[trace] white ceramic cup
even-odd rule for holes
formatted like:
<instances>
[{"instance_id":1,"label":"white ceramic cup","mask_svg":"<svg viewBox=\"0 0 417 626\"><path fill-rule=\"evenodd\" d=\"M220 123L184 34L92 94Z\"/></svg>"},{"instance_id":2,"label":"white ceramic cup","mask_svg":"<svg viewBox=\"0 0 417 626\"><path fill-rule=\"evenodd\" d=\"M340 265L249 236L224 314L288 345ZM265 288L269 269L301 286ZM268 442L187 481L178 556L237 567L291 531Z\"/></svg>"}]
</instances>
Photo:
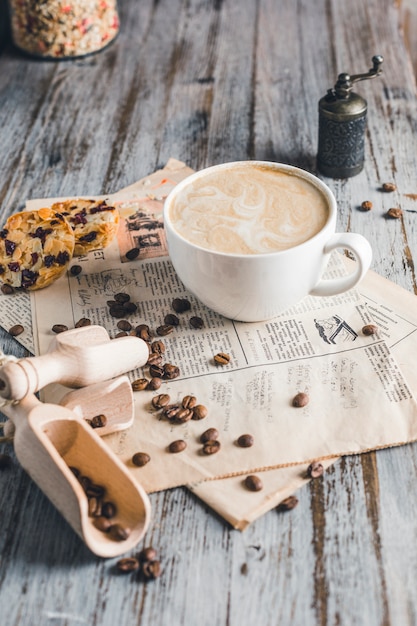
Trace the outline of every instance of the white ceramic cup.
<instances>
[{"instance_id":1,"label":"white ceramic cup","mask_svg":"<svg viewBox=\"0 0 417 626\"><path fill-rule=\"evenodd\" d=\"M213 251L190 242L178 233L171 218L171 208L175 203L179 193L194 181L218 170L240 166L242 162L225 163L196 172L178 184L167 197L164 207L164 222L169 255L177 274L186 288L203 303L218 313L234 320L253 322L271 319L302 300L306 295L321 296L331 296L347 291L359 283L371 265L372 251L369 242L361 235L353 233L336 233L337 204L334 195L323 181L304 170L284 164L258 161L250 161L256 166L265 166L303 178L318 188L328 202L328 218L324 226L319 232L303 243L284 250L258 254L238 254ZM330 255L334 249L346 249L353 253L357 261L355 270L347 276L333 279L321 279Z\"/></svg>"}]
</instances>

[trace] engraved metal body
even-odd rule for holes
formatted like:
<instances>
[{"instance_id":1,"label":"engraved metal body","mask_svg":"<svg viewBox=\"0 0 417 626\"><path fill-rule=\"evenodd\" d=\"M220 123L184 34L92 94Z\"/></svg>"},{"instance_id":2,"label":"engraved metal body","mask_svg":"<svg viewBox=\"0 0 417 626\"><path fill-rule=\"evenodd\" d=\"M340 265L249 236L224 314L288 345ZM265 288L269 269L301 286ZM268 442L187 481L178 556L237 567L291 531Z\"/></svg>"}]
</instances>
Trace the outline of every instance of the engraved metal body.
<instances>
[{"instance_id":1,"label":"engraved metal body","mask_svg":"<svg viewBox=\"0 0 417 626\"><path fill-rule=\"evenodd\" d=\"M346 73L339 74L337 82L333 89L329 89L327 93L319 102L319 134L317 164L319 171L326 176L334 178L344 178L356 175L363 169L367 103L362 97L352 91L353 83L363 80L373 78L381 74L383 60L382 56L378 55L372 58L373 66L366 74L350 75Z\"/></svg>"}]
</instances>

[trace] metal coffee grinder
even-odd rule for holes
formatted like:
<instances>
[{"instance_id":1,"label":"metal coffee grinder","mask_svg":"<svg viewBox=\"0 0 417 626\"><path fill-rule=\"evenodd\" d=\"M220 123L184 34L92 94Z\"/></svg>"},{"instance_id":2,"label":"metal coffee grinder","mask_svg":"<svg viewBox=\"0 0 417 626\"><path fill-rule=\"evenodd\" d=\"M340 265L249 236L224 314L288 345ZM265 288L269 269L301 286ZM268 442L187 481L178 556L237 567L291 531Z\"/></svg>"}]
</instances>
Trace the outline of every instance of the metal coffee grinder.
<instances>
[{"instance_id":1,"label":"metal coffee grinder","mask_svg":"<svg viewBox=\"0 0 417 626\"><path fill-rule=\"evenodd\" d=\"M319 134L317 164L318 169L323 175L334 178L344 178L357 175L363 169L364 161L364 151L367 104L366 100L352 91L352 85L356 82L377 77L382 73L383 56L377 55L372 58L373 66L367 73L352 75L345 73L340 73L334 88L328 90L326 95L319 102Z\"/></svg>"}]
</instances>

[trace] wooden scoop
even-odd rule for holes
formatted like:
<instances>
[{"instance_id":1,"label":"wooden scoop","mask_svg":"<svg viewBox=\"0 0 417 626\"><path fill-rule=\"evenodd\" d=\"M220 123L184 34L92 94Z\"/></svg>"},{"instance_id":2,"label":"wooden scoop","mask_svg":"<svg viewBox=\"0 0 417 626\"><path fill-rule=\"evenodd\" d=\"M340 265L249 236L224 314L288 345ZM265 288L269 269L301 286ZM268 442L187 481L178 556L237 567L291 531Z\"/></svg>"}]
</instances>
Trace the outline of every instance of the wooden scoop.
<instances>
[{"instance_id":1,"label":"wooden scoop","mask_svg":"<svg viewBox=\"0 0 417 626\"><path fill-rule=\"evenodd\" d=\"M50 383L56 382L74 388L82 387L104 381L144 365L149 358L149 348L143 340L135 336L126 336L111 340L104 327L92 325L67 331L56 336L51 344L49 352L42 356L25 358L15 362L6 363L0 370L0 397L10 400L20 401L27 395L38 391Z\"/></svg>"},{"instance_id":2,"label":"wooden scoop","mask_svg":"<svg viewBox=\"0 0 417 626\"><path fill-rule=\"evenodd\" d=\"M2 410L13 422L15 427L14 445L17 457L23 467L60 512L93 553L102 557L115 557L133 548L142 538L148 526L150 517L150 504L146 492L131 476L122 463L102 441L93 429L68 408L57 405L40 403L34 395L29 394L20 403L3 405ZM98 529L94 524L97 519L89 515L88 497L70 467L77 469L81 475L89 478L94 485L105 487L105 500L115 503L117 511L112 523L131 531L125 539L115 538L114 527L108 533Z\"/></svg>"}]
</instances>

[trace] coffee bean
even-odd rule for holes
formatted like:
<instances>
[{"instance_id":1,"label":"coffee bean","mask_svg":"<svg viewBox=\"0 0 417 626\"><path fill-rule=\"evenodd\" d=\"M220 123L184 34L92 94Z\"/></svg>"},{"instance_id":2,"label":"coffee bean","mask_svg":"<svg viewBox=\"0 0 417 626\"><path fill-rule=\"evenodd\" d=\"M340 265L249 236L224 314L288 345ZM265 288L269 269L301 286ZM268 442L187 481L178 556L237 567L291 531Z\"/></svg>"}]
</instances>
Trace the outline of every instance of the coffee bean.
<instances>
[{"instance_id":1,"label":"coffee bean","mask_svg":"<svg viewBox=\"0 0 417 626\"><path fill-rule=\"evenodd\" d=\"M281 502L278 506L278 510L281 511L288 511L293 509L297 506L299 502L297 497L293 496L289 496Z\"/></svg>"},{"instance_id":2,"label":"coffee bean","mask_svg":"<svg viewBox=\"0 0 417 626\"><path fill-rule=\"evenodd\" d=\"M378 330L378 326L372 324L368 324L364 326L363 325L362 332L365 336L370 336L376 334Z\"/></svg>"},{"instance_id":3,"label":"coffee bean","mask_svg":"<svg viewBox=\"0 0 417 626\"><path fill-rule=\"evenodd\" d=\"M132 326L128 320L122 319L118 321L117 326L120 330L128 332L132 329Z\"/></svg>"},{"instance_id":4,"label":"coffee bean","mask_svg":"<svg viewBox=\"0 0 417 626\"><path fill-rule=\"evenodd\" d=\"M156 377L157 378L163 378L165 377L165 373L164 369L165 368L160 365L150 365L149 368L149 373L152 378Z\"/></svg>"},{"instance_id":5,"label":"coffee bean","mask_svg":"<svg viewBox=\"0 0 417 626\"><path fill-rule=\"evenodd\" d=\"M171 380L176 378L180 375L180 371L178 367L169 363L165 363L163 367L163 372L164 370L163 377L166 379Z\"/></svg>"},{"instance_id":6,"label":"coffee bean","mask_svg":"<svg viewBox=\"0 0 417 626\"><path fill-rule=\"evenodd\" d=\"M157 390L161 387L162 383L162 380L163 379L154 377L154 378L151 379L148 384L147 387L148 390L156 391Z\"/></svg>"},{"instance_id":7,"label":"coffee bean","mask_svg":"<svg viewBox=\"0 0 417 626\"><path fill-rule=\"evenodd\" d=\"M209 441L213 441L217 440L219 436L219 432L216 428L212 427L203 432L200 437L200 442L204 444L208 442Z\"/></svg>"},{"instance_id":8,"label":"coffee bean","mask_svg":"<svg viewBox=\"0 0 417 626\"><path fill-rule=\"evenodd\" d=\"M245 487L249 490L254 492L259 491L263 489L263 485L262 481L258 476L254 475L247 475L244 481Z\"/></svg>"},{"instance_id":9,"label":"coffee bean","mask_svg":"<svg viewBox=\"0 0 417 626\"><path fill-rule=\"evenodd\" d=\"M14 337L16 337L23 333L24 332L24 328L23 325L19 324L16 324L9 329L9 334Z\"/></svg>"},{"instance_id":10,"label":"coffee bean","mask_svg":"<svg viewBox=\"0 0 417 626\"><path fill-rule=\"evenodd\" d=\"M238 446L243 447L245 448L250 447L254 444L254 437L250 434L242 434L237 440L237 442Z\"/></svg>"},{"instance_id":11,"label":"coffee bean","mask_svg":"<svg viewBox=\"0 0 417 626\"><path fill-rule=\"evenodd\" d=\"M125 314L132 314L136 312L138 308L136 304L132 302L127 302L122 305L124 310Z\"/></svg>"},{"instance_id":12,"label":"coffee bean","mask_svg":"<svg viewBox=\"0 0 417 626\"><path fill-rule=\"evenodd\" d=\"M89 498L88 499L88 515L91 517L101 517L101 499L94 496Z\"/></svg>"},{"instance_id":13,"label":"coffee bean","mask_svg":"<svg viewBox=\"0 0 417 626\"><path fill-rule=\"evenodd\" d=\"M64 332L68 330L68 326L67 326L63 324L56 324L52 326L52 331L57 334Z\"/></svg>"},{"instance_id":14,"label":"coffee bean","mask_svg":"<svg viewBox=\"0 0 417 626\"><path fill-rule=\"evenodd\" d=\"M382 190L385 192L392 192L396 190L397 188L395 184L396 183L389 182L387 183L383 183L382 186Z\"/></svg>"},{"instance_id":15,"label":"coffee bean","mask_svg":"<svg viewBox=\"0 0 417 626\"><path fill-rule=\"evenodd\" d=\"M141 550L138 555L138 558L141 564L148 561L152 561L156 560L157 556L157 551L151 546L150 546Z\"/></svg>"},{"instance_id":16,"label":"coffee bean","mask_svg":"<svg viewBox=\"0 0 417 626\"><path fill-rule=\"evenodd\" d=\"M371 210L373 206L372 202L368 200L369 201L363 201L361 205L361 209L364 211L369 211Z\"/></svg>"},{"instance_id":17,"label":"coffee bean","mask_svg":"<svg viewBox=\"0 0 417 626\"><path fill-rule=\"evenodd\" d=\"M2 284L1 289L2 293L5 295L10 295L14 293L14 288L10 285L6 284Z\"/></svg>"},{"instance_id":18,"label":"coffee bean","mask_svg":"<svg viewBox=\"0 0 417 626\"><path fill-rule=\"evenodd\" d=\"M162 340L158 340L151 343L151 351L158 354L162 355L164 354L166 349L165 345Z\"/></svg>"},{"instance_id":19,"label":"coffee bean","mask_svg":"<svg viewBox=\"0 0 417 626\"><path fill-rule=\"evenodd\" d=\"M169 404L170 400L170 396L167 394L160 394L152 398L152 399L151 403L153 407L157 409L161 409L165 407Z\"/></svg>"},{"instance_id":20,"label":"coffee bean","mask_svg":"<svg viewBox=\"0 0 417 626\"><path fill-rule=\"evenodd\" d=\"M208 410L204 405L198 404L200 405L196 405L193 409L193 414L192 419L195 420L199 420L203 419L207 416L208 412Z\"/></svg>"},{"instance_id":21,"label":"coffee bean","mask_svg":"<svg viewBox=\"0 0 417 626\"><path fill-rule=\"evenodd\" d=\"M148 325L144 324L142 324L137 326L134 330L135 330L136 337L137 336L147 342L150 342L153 336Z\"/></svg>"},{"instance_id":22,"label":"coffee bean","mask_svg":"<svg viewBox=\"0 0 417 626\"><path fill-rule=\"evenodd\" d=\"M122 573L130 573L134 572L138 570L140 565L138 559L133 557L125 557L116 562L116 566L117 570Z\"/></svg>"},{"instance_id":23,"label":"coffee bean","mask_svg":"<svg viewBox=\"0 0 417 626\"><path fill-rule=\"evenodd\" d=\"M398 208L392 207L394 208L390 208L387 212L387 215L388 217L394 219L400 219L403 213L401 208L397 207Z\"/></svg>"},{"instance_id":24,"label":"coffee bean","mask_svg":"<svg viewBox=\"0 0 417 626\"><path fill-rule=\"evenodd\" d=\"M85 491L88 498L93 497L102 498L105 494L106 488L102 485L94 483L88 478L88 482L85 482ZM87 478L88 477L83 477L83 478Z\"/></svg>"},{"instance_id":25,"label":"coffee bean","mask_svg":"<svg viewBox=\"0 0 417 626\"><path fill-rule=\"evenodd\" d=\"M101 428L107 425L107 418L104 414L100 414L96 416L94 416L91 420L91 424L93 428Z\"/></svg>"},{"instance_id":26,"label":"coffee bean","mask_svg":"<svg viewBox=\"0 0 417 626\"><path fill-rule=\"evenodd\" d=\"M91 320L87 318L83 317L85 318L80 318L75 324L75 328L77 328L89 326L91 325Z\"/></svg>"},{"instance_id":27,"label":"coffee bean","mask_svg":"<svg viewBox=\"0 0 417 626\"><path fill-rule=\"evenodd\" d=\"M161 566L159 560L155 560L151 561L147 561L142 564L142 573L146 580L153 580L157 578L161 575Z\"/></svg>"},{"instance_id":28,"label":"coffee bean","mask_svg":"<svg viewBox=\"0 0 417 626\"><path fill-rule=\"evenodd\" d=\"M174 328L174 326L166 324L158 327L157 327L156 331L157 335L161 336L165 336L170 334L173 332Z\"/></svg>"},{"instance_id":29,"label":"coffee bean","mask_svg":"<svg viewBox=\"0 0 417 626\"><path fill-rule=\"evenodd\" d=\"M147 453L143 452L136 452L132 457L132 462L135 466L139 467L143 467L144 466L150 461L150 457Z\"/></svg>"},{"instance_id":30,"label":"coffee bean","mask_svg":"<svg viewBox=\"0 0 417 626\"><path fill-rule=\"evenodd\" d=\"M306 406L309 402L309 396L305 393L301 392L296 394L292 401L292 406L294 407L301 408Z\"/></svg>"},{"instance_id":31,"label":"coffee bean","mask_svg":"<svg viewBox=\"0 0 417 626\"><path fill-rule=\"evenodd\" d=\"M82 268L81 265L75 264L76 265L72 265L69 271L72 276L76 276L80 274L82 272Z\"/></svg>"},{"instance_id":32,"label":"coffee bean","mask_svg":"<svg viewBox=\"0 0 417 626\"><path fill-rule=\"evenodd\" d=\"M114 295L114 300L119 303L124 304L130 301L130 295L128 294L123 292L119 292Z\"/></svg>"},{"instance_id":33,"label":"coffee bean","mask_svg":"<svg viewBox=\"0 0 417 626\"><path fill-rule=\"evenodd\" d=\"M162 364L163 358L159 353L150 353L148 359L146 363L146 365L156 365L158 366Z\"/></svg>"},{"instance_id":34,"label":"coffee bean","mask_svg":"<svg viewBox=\"0 0 417 626\"><path fill-rule=\"evenodd\" d=\"M313 462L308 466L307 471L307 476L311 478L317 478L323 475L324 469L322 464L318 462Z\"/></svg>"},{"instance_id":35,"label":"coffee bean","mask_svg":"<svg viewBox=\"0 0 417 626\"><path fill-rule=\"evenodd\" d=\"M132 390L135 391L141 391L147 389L149 382L146 378L135 379L131 384Z\"/></svg>"},{"instance_id":36,"label":"coffee bean","mask_svg":"<svg viewBox=\"0 0 417 626\"><path fill-rule=\"evenodd\" d=\"M217 440L210 440L206 442L205 442L203 446L203 453L207 455L211 455L217 453L220 449L221 445L219 441Z\"/></svg>"},{"instance_id":37,"label":"coffee bean","mask_svg":"<svg viewBox=\"0 0 417 626\"><path fill-rule=\"evenodd\" d=\"M110 529L112 525L110 521L106 518L102 516L99 516L94 519L93 523L96 528L102 532L107 533Z\"/></svg>"},{"instance_id":38,"label":"coffee bean","mask_svg":"<svg viewBox=\"0 0 417 626\"><path fill-rule=\"evenodd\" d=\"M164 322L166 325L177 326L179 325L180 321L178 317L176 315L172 314L167 314L164 318Z\"/></svg>"},{"instance_id":39,"label":"coffee bean","mask_svg":"<svg viewBox=\"0 0 417 626\"><path fill-rule=\"evenodd\" d=\"M175 298L172 302L172 306L173 310L177 313L182 313L187 311L191 309L191 305L189 301L187 299L183 298Z\"/></svg>"},{"instance_id":40,"label":"coffee bean","mask_svg":"<svg viewBox=\"0 0 417 626\"><path fill-rule=\"evenodd\" d=\"M117 513L117 509L116 505L112 502L108 501L103 503L102 508L102 516L106 517L107 519L111 519L115 517Z\"/></svg>"},{"instance_id":41,"label":"coffee bean","mask_svg":"<svg viewBox=\"0 0 417 626\"><path fill-rule=\"evenodd\" d=\"M140 252L139 248L137 248L135 247L126 252L126 258L130 261L134 260L138 257Z\"/></svg>"},{"instance_id":42,"label":"coffee bean","mask_svg":"<svg viewBox=\"0 0 417 626\"><path fill-rule=\"evenodd\" d=\"M128 333L125 331L121 331L117 333L116 332L115 338L119 338L121 337L128 336Z\"/></svg>"},{"instance_id":43,"label":"coffee bean","mask_svg":"<svg viewBox=\"0 0 417 626\"><path fill-rule=\"evenodd\" d=\"M204 326L204 322L202 318L197 316L194 316L190 318L189 322L192 328L197 329L202 329Z\"/></svg>"},{"instance_id":44,"label":"coffee bean","mask_svg":"<svg viewBox=\"0 0 417 626\"><path fill-rule=\"evenodd\" d=\"M13 464L12 459L9 455L1 453L0 456L0 471L5 470L11 468Z\"/></svg>"},{"instance_id":45,"label":"coffee bean","mask_svg":"<svg viewBox=\"0 0 417 626\"><path fill-rule=\"evenodd\" d=\"M108 531L111 536L112 539L119 541L123 541L127 539L129 537L131 533L131 529L127 527L122 526L120 523L115 523L110 526L109 531Z\"/></svg>"},{"instance_id":46,"label":"coffee bean","mask_svg":"<svg viewBox=\"0 0 417 626\"><path fill-rule=\"evenodd\" d=\"M180 407L179 406L179 410L176 412L175 417L172 418L173 421L178 424L182 424L192 419L193 413L192 409L187 409Z\"/></svg>"},{"instance_id":47,"label":"coffee bean","mask_svg":"<svg viewBox=\"0 0 417 626\"><path fill-rule=\"evenodd\" d=\"M214 357L214 362L219 365L227 365L230 361L230 355L222 352L217 354Z\"/></svg>"},{"instance_id":48,"label":"coffee bean","mask_svg":"<svg viewBox=\"0 0 417 626\"><path fill-rule=\"evenodd\" d=\"M168 448L170 453L177 453L181 452L186 449L187 445L185 441L183 440L175 440L169 444Z\"/></svg>"},{"instance_id":49,"label":"coffee bean","mask_svg":"<svg viewBox=\"0 0 417 626\"><path fill-rule=\"evenodd\" d=\"M192 409L196 406L197 402L196 396L188 395L183 398L181 403L183 407L188 409Z\"/></svg>"},{"instance_id":50,"label":"coffee bean","mask_svg":"<svg viewBox=\"0 0 417 626\"><path fill-rule=\"evenodd\" d=\"M109 307L109 313L111 317L118 318L120 319L125 317L126 313L126 312L122 304L117 304L117 303Z\"/></svg>"}]
</instances>

